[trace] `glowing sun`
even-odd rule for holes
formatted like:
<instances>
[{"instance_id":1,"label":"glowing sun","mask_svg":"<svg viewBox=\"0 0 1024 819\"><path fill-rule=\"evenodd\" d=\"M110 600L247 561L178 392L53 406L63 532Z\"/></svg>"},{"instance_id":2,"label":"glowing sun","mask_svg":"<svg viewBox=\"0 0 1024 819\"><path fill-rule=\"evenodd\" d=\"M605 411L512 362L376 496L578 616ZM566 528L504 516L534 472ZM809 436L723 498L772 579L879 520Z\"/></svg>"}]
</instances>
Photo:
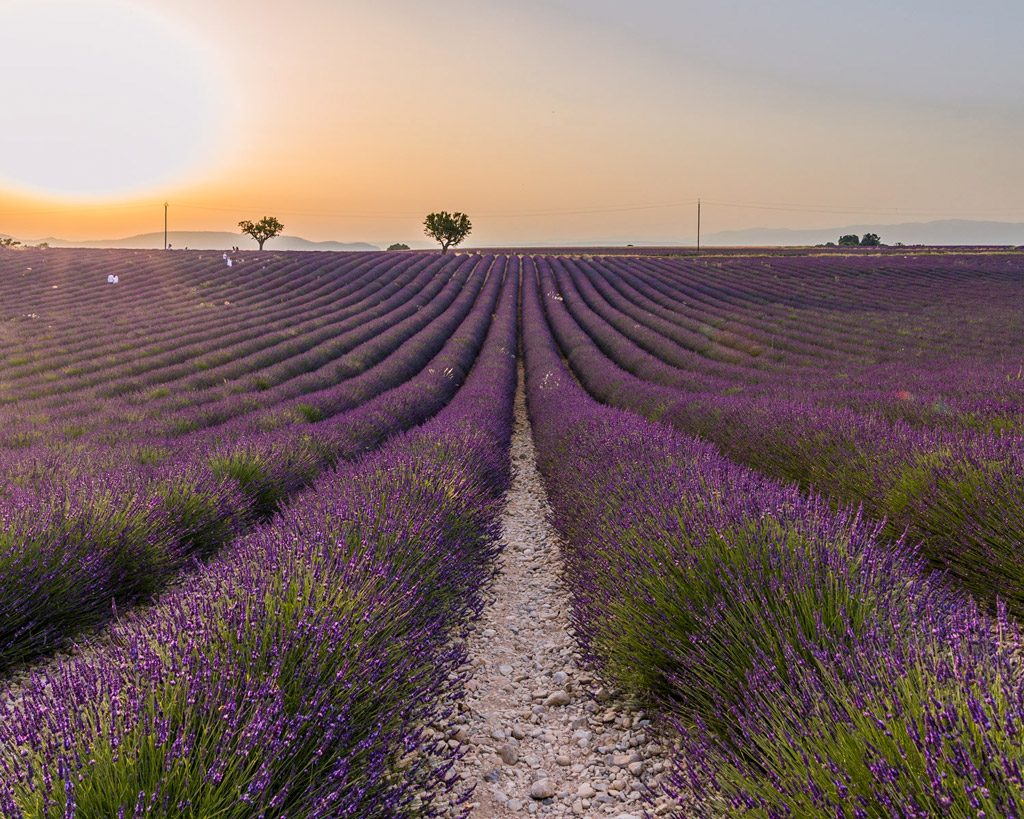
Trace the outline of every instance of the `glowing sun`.
<instances>
[{"instance_id":1,"label":"glowing sun","mask_svg":"<svg viewBox=\"0 0 1024 819\"><path fill-rule=\"evenodd\" d=\"M219 141L225 95L217 61L185 32L152 13L120 0L18 0L0 3L4 41L0 53L0 76L4 76L3 126L0 130L0 182L23 190L80 198L150 191L174 181L184 181L214 157Z\"/></svg>"}]
</instances>

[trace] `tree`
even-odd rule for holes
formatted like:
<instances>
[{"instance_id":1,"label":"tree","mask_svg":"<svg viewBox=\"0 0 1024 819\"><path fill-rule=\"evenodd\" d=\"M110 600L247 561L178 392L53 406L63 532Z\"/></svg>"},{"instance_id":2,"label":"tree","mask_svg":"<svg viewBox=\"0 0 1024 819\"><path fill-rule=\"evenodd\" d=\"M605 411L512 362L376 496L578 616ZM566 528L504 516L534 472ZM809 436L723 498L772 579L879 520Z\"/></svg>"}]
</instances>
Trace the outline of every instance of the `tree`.
<instances>
[{"instance_id":1,"label":"tree","mask_svg":"<svg viewBox=\"0 0 1024 819\"><path fill-rule=\"evenodd\" d=\"M0 239L0 247L5 248L10 248L21 244L21 242L12 238L8 237Z\"/></svg>"},{"instance_id":2,"label":"tree","mask_svg":"<svg viewBox=\"0 0 1024 819\"><path fill-rule=\"evenodd\" d=\"M240 221L238 224L243 234L248 234L258 242L259 248L262 252L265 241L280 235L284 227L275 217L264 216L257 224L247 220Z\"/></svg>"},{"instance_id":3,"label":"tree","mask_svg":"<svg viewBox=\"0 0 1024 819\"><path fill-rule=\"evenodd\" d=\"M860 240L858 236L854 234L848 234L840 237L838 241L838 246L856 246L860 245Z\"/></svg>"},{"instance_id":4,"label":"tree","mask_svg":"<svg viewBox=\"0 0 1024 819\"><path fill-rule=\"evenodd\" d=\"M440 243L442 254L446 253L449 246L460 244L470 232L472 226L468 216L461 212L450 213L443 211L435 213L428 214L424 222L425 234Z\"/></svg>"},{"instance_id":5,"label":"tree","mask_svg":"<svg viewBox=\"0 0 1024 819\"><path fill-rule=\"evenodd\" d=\"M881 245L880 237L876 234L872 233L866 233L860 241L860 246L869 246L876 247Z\"/></svg>"},{"instance_id":6,"label":"tree","mask_svg":"<svg viewBox=\"0 0 1024 819\"><path fill-rule=\"evenodd\" d=\"M393 243L386 249L389 251L410 250L409 246L403 243Z\"/></svg>"}]
</instances>

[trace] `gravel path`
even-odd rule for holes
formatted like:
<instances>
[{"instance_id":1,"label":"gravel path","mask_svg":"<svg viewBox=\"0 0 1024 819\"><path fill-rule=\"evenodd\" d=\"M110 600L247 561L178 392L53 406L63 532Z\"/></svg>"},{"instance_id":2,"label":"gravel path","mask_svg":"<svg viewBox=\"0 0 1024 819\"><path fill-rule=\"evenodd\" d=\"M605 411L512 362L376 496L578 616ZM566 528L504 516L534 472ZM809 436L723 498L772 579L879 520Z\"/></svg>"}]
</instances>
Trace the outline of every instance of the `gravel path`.
<instances>
[{"instance_id":1,"label":"gravel path","mask_svg":"<svg viewBox=\"0 0 1024 819\"><path fill-rule=\"evenodd\" d=\"M451 740L467 747L454 772L468 788L475 785L469 819L486 819L527 815L640 819L648 810L656 816L670 812L670 800L660 792L659 780L668 767L667 756L649 734L649 721L596 685L592 676L580 667L569 625L569 595L562 581L557 536L546 521L546 498L536 463L521 377L512 445L513 480L502 522L503 551L498 575L487 596L488 605L466 641L469 655L467 693L447 730Z\"/></svg>"}]
</instances>

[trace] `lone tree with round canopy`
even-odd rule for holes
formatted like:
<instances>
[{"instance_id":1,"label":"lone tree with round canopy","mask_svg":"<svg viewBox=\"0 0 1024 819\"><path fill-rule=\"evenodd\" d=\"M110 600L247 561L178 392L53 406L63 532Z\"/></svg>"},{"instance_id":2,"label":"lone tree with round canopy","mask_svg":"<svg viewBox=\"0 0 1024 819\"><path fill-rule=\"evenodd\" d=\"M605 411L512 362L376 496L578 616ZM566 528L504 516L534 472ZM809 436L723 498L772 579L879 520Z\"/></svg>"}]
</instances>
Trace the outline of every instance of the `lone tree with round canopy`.
<instances>
[{"instance_id":1,"label":"lone tree with round canopy","mask_svg":"<svg viewBox=\"0 0 1024 819\"><path fill-rule=\"evenodd\" d=\"M471 231L471 223L467 215L459 212L450 213L443 211L428 214L424 222L425 234L441 244L441 253L445 254L449 246L456 246L462 242Z\"/></svg>"},{"instance_id":2,"label":"lone tree with round canopy","mask_svg":"<svg viewBox=\"0 0 1024 819\"><path fill-rule=\"evenodd\" d=\"M280 235L284 227L275 217L266 216L258 222L254 223L248 220L243 220L238 223L242 233L249 235L258 242L259 248L262 252L265 241Z\"/></svg>"}]
</instances>

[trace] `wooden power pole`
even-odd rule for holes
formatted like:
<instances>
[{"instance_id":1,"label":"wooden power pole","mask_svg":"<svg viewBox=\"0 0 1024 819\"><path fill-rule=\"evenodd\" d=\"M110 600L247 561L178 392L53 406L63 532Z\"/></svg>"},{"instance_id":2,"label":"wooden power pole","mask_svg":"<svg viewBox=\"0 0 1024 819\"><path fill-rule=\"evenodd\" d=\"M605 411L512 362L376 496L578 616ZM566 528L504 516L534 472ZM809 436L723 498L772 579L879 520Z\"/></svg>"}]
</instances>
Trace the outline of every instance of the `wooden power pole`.
<instances>
[{"instance_id":1,"label":"wooden power pole","mask_svg":"<svg viewBox=\"0 0 1024 819\"><path fill-rule=\"evenodd\" d=\"M697 206L697 234L696 251L699 255L700 247L700 236L701 214L701 204L700 199L698 199Z\"/></svg>"}]
</instances>

